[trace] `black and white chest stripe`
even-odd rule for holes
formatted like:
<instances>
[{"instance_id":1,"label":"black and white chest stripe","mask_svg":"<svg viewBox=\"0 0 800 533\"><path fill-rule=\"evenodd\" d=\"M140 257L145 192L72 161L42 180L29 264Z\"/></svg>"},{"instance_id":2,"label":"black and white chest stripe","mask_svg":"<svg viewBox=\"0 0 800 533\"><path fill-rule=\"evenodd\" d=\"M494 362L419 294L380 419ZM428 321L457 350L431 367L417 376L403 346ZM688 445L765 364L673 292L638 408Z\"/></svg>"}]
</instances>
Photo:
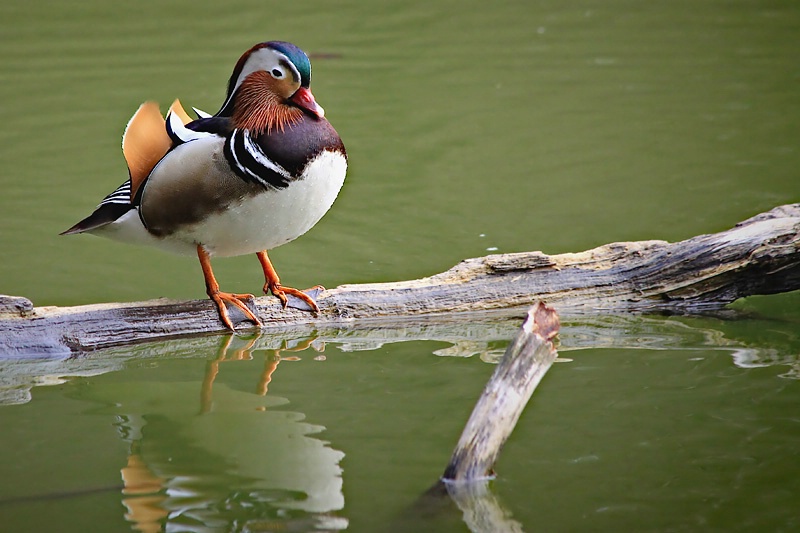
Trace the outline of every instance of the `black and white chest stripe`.
<instances>
[{"instance_id":1,"label":"black and white chest stripe","mask_svg":"<svg viewBox=\"0 0 800 533\"><path fill-rule=\"evenodd\" d=\"M294 177L286 169L268 157L252 138L248 130L234 129L225 141L224 152L226 158L233 171L246 181L257 183L266 188L284 189Z\"/></svg>"},{"instance_id":2,"label":"black and white chest stripe","mask_svg":"<svg viewBox=\"0 0 800 533\"><path fill-rule=\"evenodd\" d=\"M178 117L171 114L167 118L167 131L176 145L213 135L225 137L224 152L225 157L232 171L247 182L256 183L267 189L283 189L295 178L290 172L270 158L253 139L248 130L234 129L229 132L217 131L198 131L185 126Z\"/></svg>"}]
</instances>

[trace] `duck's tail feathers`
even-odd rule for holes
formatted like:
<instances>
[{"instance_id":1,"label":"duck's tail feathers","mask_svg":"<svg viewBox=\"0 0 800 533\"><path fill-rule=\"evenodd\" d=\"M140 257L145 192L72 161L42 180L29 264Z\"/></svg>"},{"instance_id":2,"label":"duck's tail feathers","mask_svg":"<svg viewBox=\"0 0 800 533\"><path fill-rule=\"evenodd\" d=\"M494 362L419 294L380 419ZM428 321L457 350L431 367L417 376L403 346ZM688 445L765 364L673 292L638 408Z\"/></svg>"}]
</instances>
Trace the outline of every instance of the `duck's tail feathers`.
<instances>
[{"instance_id":1,"label":"duck's tail feathers","mask_svg":"<svg viewBox=\"0 0 800 533\"><path fill-rule=\"evenodd\" d=\"M134 207L130 204L105 203L101 205L90 215L59 235L68 235L88 232L114 222Z\"/></svg>"},{"instance_id":2,"label":"duck's tail feathers","mask_svg":"<svg viewBox=\"0 0 800 533\"><path fill-rule=\"evenodd\" d=\"M67 235L81 233L93 230L115 221L134 207L130 200L131 190L131 180L129 179L113 192L105 197L92 214L79 222L69 229L59 235Z\"/></svg>"}]
</instances>

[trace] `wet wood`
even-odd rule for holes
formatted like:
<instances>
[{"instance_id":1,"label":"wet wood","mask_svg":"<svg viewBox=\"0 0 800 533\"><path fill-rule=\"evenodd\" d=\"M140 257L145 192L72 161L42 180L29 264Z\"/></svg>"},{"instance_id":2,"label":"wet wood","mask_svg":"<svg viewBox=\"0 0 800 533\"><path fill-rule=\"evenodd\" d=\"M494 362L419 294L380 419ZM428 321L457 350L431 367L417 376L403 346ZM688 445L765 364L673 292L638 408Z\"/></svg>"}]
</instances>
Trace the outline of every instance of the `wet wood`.
<instances>
[{"instance_id":1,"label":"wet wood","mask_svg":"<svg viewBox=\"0 0 800 533\"><path fill-rule=\"evenodd\" d=\"M495 310L524 309L542 299L564 312L694 312L717 309L743 296L791 291L800 288L800 204L781 206L742 222L727 231L694 237L681 242L649 241L614 243L579 253L549 255L539 252L503 254L465 260L444 273L421 279L391 283L347 285L323 292L316 298L321 310L318 316L299 310L304 305L295 301L296 309L282 310L274 297L260 297L255 300L266 333L304 324L317 327L348 326L356 322L394 323L401 319ZM211 302L207 300L180 301L158 300L145 302L100 304L74 307L35 307L22 297L0 298L0 356L9 357L84 351L193 334L224 331ZM232 310L232 320L243 319Z\"/></svg>"},{"instance_id":2,"label":"wet wood","mask_svg":"<svg viewBox=\"0 0 800 533\"><path fill-rule=\"evenodd\" d=\"M560 325L557 313L551 308L539 302L529 312L522 325L508 347L477 402L465 427L442 477L445 482L467 482L485 480L493 476L493 468L501 449L510 435L536 387L555 360L557 353L552 341L558 332Z\"/></svg>"},{"instance_id":3,"label":"wet wood","mask_svg":"<svg viewBox=\"0 0 800 533\"><path fill-rule=\"evenodd\" d=\"M479 398L469 418L440 480L423 494L391 530L411 530L402 522L402 518L424 515L429 520L451 515L455 505L468 529L473 532L488 533L497 531L522 532L522 526L515 521L489 488L488 483L494 474L494 465L504 444L512 432L520 416L537 386L558 355L552 341L560 329L558 313L538 301L528 312Z\"/></svg>"}]
</instances>

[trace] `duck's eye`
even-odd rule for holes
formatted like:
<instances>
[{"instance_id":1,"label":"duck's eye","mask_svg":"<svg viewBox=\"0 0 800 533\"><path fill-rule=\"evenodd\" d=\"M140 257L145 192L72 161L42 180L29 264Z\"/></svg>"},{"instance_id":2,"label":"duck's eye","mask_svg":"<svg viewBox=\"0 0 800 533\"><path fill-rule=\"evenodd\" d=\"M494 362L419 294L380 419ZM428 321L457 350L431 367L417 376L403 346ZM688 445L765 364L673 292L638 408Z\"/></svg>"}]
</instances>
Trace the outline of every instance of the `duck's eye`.
<instances>
[{"instance_id":1,"label":"duck's eye","mask_svg":"<svg viewBox=\"0 0 800 533\"><path fill-rule=\"evenodd\" d=\"M284 77L284 75L283 71L277 68L273 68L275 69L272 69L271 73L276 79L280 79Z\"/></svg>"}]
</instances>

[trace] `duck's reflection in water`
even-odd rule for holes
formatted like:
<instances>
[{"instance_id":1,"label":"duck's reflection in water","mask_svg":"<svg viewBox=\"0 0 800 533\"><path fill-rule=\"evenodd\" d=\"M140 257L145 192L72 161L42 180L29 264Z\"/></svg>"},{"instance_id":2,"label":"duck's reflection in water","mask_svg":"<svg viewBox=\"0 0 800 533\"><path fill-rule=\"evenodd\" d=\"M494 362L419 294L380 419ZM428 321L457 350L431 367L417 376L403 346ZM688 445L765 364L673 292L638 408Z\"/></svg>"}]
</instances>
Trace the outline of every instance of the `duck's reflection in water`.
<instances>
[{"instance_id":1,"label":"duck's reflection in water","mask_svg":"<svg viewBox=\"0 0 800 533\"><path fill-rule=\"evenodd\" d=\"M264 351L264 368L258 376L254 394L231 388L225 383L215 383L225 364L259 357L263 350L254 351L259 337L248 340L229 336L223 339L218 352L207 365L205 375L201 382L148 383L127 401L124 392L117 404L118 429L130 446L127 464L121 471L124 484L122 501L127 510L126 517L136 530L147 533L160 531L299 530L340 530L348 527L348 520L335 514L344 507L340 462L345 455L314 436L326 428L304 422L304 414L275 408L289 404L288 399L267 395L269 385L280 362L298 358L296 354L312 347L320 353L323 349L312 338ZM197 407L198 387L201 393L199 415ZM325 357L312 350L314 360Z\"/></svg>"}]
</instances>

